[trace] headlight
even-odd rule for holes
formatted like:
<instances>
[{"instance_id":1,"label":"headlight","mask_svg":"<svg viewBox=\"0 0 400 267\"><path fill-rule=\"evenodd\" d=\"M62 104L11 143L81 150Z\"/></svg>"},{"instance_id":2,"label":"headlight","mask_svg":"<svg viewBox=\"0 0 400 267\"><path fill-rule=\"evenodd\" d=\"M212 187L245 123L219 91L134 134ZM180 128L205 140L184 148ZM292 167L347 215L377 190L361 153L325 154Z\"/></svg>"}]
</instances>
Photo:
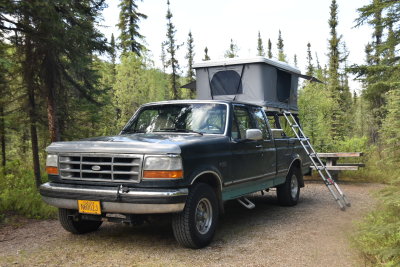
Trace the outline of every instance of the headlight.
<instances>
[{"instance_id":1,"label":"headlight","mask_svg":"<svg viewBox=\"0 0 400 267\"><path fill-rule=\"evenodd\" d=\"M183 171L181 158L178 156L147 156L144 163L143 178L156 179L178 179L183 178Z\"/></svg>"},{"instance_id":2,"label":"headlight","mask_svg":"<svg viewBox=\"0 0 400 267\"><path fill-rule=\"evenodd\" d=\"M46 163L46 172L49 174L54 175L58 175L58 157L59 156L50 154L50 155L47 156Z\"/></svg>"}]
</instances>

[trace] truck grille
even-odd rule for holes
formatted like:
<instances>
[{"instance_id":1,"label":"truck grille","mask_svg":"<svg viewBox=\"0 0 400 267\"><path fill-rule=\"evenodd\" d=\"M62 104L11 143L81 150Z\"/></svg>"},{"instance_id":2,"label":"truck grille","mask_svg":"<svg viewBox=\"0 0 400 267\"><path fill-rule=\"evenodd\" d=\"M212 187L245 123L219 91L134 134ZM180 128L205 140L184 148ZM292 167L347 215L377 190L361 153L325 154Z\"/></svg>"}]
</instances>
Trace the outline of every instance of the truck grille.
<instances>
[{"instance_id":1,"label":"truck grille","mask_svg":"<svg viewBox=\"0 0 400 267\"><path fill-rule=\"evenodd\" d=\"M61 179L99 181L126 182L139 182L140 180L143 155L131 154L100 154L94 153L92 154L63 154L59 155L59 168Z\"/></svg>"}]
</instances>

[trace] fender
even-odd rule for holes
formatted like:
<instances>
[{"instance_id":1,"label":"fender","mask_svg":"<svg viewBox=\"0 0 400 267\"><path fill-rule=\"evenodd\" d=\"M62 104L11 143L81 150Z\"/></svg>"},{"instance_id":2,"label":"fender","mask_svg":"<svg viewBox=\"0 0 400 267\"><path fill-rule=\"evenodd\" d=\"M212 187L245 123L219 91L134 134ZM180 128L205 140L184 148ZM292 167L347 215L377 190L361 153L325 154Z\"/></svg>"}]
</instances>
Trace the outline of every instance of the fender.
<instances>
[{"instance_id":1,"label":"fender","mask_svg":"<svg viewBox=\"0 0 400 267\"><path fill-rule=\"evenodd\" d=\"M291 170L293 163L294 165L296 161L299 161L299 166L301 174L302 174L302 161L300 155L296 153L297 154L293 154L292 157L293 158L290 165L289 166L286 176L288 175L290 170ZM300 187L304 187L304 182L303 175L301 175L301 178L299 182Z\"/></svg>"}]
</instances>

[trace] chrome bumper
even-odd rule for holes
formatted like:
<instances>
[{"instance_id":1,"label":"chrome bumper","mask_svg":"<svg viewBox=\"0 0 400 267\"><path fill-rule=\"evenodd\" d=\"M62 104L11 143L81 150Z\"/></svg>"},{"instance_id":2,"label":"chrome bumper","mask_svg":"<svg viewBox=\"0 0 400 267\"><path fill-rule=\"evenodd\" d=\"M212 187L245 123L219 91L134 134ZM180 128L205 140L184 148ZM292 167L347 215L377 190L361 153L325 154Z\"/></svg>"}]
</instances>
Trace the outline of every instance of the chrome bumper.
<instances>
[{"instance_id":1,"label":"chrome bumper","mask_svg":"<svg viewBox=\"0 0 400 267\"><path fill-rule=\"evenodd\" d=\"M101 187L83 186L60 184L50 183L46 183L40 186L40 193L44 201L48 204L59 208L78 209L78 205L77 200L99 200L101 203L102 212L134 214L143 214L172 213L181 212L184 208L188 192L188 188L174 189L145 189L129 188L129 192L122 192L116 187Z\"/></svg>"}]
</instances>

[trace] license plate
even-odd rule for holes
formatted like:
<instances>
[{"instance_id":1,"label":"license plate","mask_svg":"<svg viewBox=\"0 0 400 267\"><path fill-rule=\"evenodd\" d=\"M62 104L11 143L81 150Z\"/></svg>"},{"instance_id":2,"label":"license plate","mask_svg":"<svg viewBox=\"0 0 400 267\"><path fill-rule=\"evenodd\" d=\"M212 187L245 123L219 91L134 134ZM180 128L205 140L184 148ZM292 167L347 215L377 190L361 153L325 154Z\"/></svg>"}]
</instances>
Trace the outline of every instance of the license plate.
<instances>
[{"instance_id":1,"label":"license plate","mask_svg":"<svg viewBox=\"0 0 400 267\"><path fill-rule=\"evenodd\" d=\"M100 215L101 213L100 201L81 200L78 200L78 205L79 213L96 214Z\"/></svg>"}]
</instances>

